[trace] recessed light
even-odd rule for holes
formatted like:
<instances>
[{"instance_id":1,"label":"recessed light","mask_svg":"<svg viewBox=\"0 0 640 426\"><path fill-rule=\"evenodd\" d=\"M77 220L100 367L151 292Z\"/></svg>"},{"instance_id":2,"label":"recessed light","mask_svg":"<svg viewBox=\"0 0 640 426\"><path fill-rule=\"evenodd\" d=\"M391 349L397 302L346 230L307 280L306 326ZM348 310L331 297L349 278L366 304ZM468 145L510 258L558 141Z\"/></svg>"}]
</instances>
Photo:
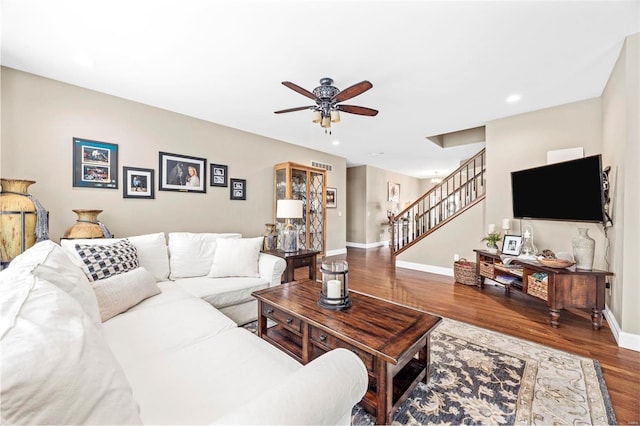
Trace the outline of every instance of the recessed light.
<instances>
[{"instance_id":1,"label":"recessed light","mask_svg":"<svg viewBox=\"0 0 640 426\"><path fill-rule=\"evenodd\" d=\"M384 152L373 152L368 155L374 157L377 156L384 155Z\"/></svg>"},{"instance_id":2,"label":"recessed light","mask_svg":"<svg viewBox=\"0 0 640 426\"><path fill-rule=\"evenodd\" d=\"M332 142L332 145L336 146L340 145L340 142L336 140Z\"/></svg>"},{"instance_id":3,"label":"recessed light","mask_svg":"<svg viewBox=\"0 0 640 426\"><path fill-rule=\"evenodd\" d=\"M506 102L510 103L514 103L519 101L521 99L521 95L519 94L512 94L506 98Z\"/></svg>"}]
</instances>

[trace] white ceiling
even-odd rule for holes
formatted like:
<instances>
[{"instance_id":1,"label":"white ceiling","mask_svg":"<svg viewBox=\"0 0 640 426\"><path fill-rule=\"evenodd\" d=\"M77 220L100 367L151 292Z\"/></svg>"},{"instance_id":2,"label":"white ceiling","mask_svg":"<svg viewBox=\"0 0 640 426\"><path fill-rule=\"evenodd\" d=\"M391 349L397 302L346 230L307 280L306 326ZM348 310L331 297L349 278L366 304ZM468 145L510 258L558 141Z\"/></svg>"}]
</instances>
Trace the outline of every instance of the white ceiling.
<instances>
[{"instance_id":1,"label":"white ceiling","mask_svg":"<svg viewBox=\"0 0 640 426\"><path fill-rule=\"evenodd\" d=\"M1 63L6 66L347 158L349 165L367 164L417 177L442 176L453 170L459 161L477 152L483 144L443 149L428 141L426 137L484 125L488 120L600 96L626 36L640 31L640 1L377 1L120 0L1 0L2 40ZM332 77L340 90L366 79L374 84L372 89L344 103L369 107L381 111L375 118L342 113L342 122L333 125L331 135L312 122L308 110L278 115L272 111L313 104L309 99L279 84L289 80L311 91L322 77ZM505 103L506 97L516 92L523 97L518 103ZM92 68L77 64L77 58L91 58Z\"/></svg>"}]
</instances>

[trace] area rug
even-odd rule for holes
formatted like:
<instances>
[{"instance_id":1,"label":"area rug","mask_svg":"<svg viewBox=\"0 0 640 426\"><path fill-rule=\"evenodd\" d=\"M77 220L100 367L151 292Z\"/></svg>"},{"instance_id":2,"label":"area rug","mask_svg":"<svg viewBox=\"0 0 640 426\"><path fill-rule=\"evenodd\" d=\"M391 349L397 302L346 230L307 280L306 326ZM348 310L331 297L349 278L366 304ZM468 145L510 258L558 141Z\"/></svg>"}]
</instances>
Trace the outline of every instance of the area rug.
<instances>
[{"instance_id":1,"label":"area rug","mask_svg":"<svg viewBox=\"0 0 640 426\"><path fill-rule=\"evenodd\" d=\"M581 357L531 342L448 319L444 320L432 334L430 379L427 385L420 383L395 413L392 425L440 424L546 425L555 424L617 424L598 361ZM374 425L375 419L359 406L355 406L352 415L352 425ZM245 327L255 332L255 322Z\"/></svg>"}]
</instances>

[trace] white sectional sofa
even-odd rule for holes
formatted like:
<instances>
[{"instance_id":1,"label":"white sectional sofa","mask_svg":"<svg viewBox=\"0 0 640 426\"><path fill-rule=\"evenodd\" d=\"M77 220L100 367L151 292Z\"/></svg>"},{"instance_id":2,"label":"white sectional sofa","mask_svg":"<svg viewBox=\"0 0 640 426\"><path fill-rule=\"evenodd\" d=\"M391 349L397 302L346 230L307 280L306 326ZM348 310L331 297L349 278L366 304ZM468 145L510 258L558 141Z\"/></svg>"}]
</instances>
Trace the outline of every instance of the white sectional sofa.
<instances>
[{"instance_id":1,"label":"white sectional sofa","mask_svg":"<svg viewBox=\"0 0 640 426\"><path fill-rule=\"evenodd\" d=\"M64 248L50 241L40 242L15 259L0 275L1 424L349 424L352 407L363 397L367 387L367 372L359 357L341 348L327 353L304 366L237 324L255 318L258 309L249 294L256 289L279 284L284 260L256 252L257 239L241 238L240 234L170 234L167 245L163 233L118 240L63 240Z\"/></svg>"}]
</instances>

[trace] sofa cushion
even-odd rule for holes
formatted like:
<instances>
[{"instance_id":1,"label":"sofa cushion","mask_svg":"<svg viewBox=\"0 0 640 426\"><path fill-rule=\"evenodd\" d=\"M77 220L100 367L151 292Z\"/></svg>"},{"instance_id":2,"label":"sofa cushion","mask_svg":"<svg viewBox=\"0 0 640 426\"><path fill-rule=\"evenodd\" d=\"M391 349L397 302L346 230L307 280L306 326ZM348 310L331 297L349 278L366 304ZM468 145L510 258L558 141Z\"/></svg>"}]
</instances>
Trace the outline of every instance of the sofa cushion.
<instances>
[{"instance_id":1,"label":"sofa cushion","mask_svg":"<svg viewBox=\"0 0 640 426\"><path fill-rule=\"evenodd\" d=\"M130 386L108 347L99 328L88 316L77 300L56 286L30 273L27 268L12 267L0 272L0 337L2 346L0 368L1 387L0 394L2 424L141 424L138 406L133 399Z\"/></svg>"},{"instance_id":2,"label":"sofa cushion","mask_svg":"<svg viewBox=\"0 0 640 426\"><path fill-rule=\"evenodd\" d=\"M139 267L137 252L135 248L127 239L108 245L96 245L76 244L75 247L85 265L85 271L90 280L95 281L132 270Z\"/></svg>"},{"instance_id":3,"label":"sofa cushion","mask_svg":"<svg viewBox=\"0 0 640 426\"><path fill-rule=\"evenodd\" d=\"M100 324L100 314L96 297L87 277L80 266L58 245L49 239L36 244L15 258L10 264L10 268L25 268L29 270L35 275L46 280L64 291L76 299L88 315L96 324Z\"/></svg>"},{"instance_id":4,"label":"sofa cushion","mask_svg":"<svg viewBox=\"0 0 640 426\"><path fill-rule=\"evenodd\" d=\"M154 358L216 335L227 330L237 328L236 324L217 310L212 308L208 303L189 295L184 298L176 298L176 292L168 292L169 298L160 303L153 304L154 299L162 299L162 294L149 298L144 302L126 312L116 316L103 323L104 336L121 366L125 369L134 365L145 364Z\"/></svg>"},{"instance_id":5,"label":"sofa cushion","mask_svg":"<svg viewBox=\"0 0 640 426\"><path fill-rule=\"evenodd\" d=\"M213 278L224 277L259 277L258 263L258 259L263 243L263 236L256 238L228 239L220 239L217 243L218 246L215 252L210 270L208 276Z\"/></svg>"},{"instance_id":6,"label":"sofa cushion","mask_svg":"<svg viewBox=\"0 0 640 426\"><path fill-rule=\"evenodd\" d=\"M145 268L154 275L156 281L163 281L169 278L169 263L168 250L164 232L148 234L128 237L129 242L134 245L137 251L139 265ZM61 246L75 259L80 260L79 256L75 248L75 244L84 244L95 245L99 244L106 245L115 243L125 238L102 238L100 239L89 239L61 240Z\"/></svg>"},{"instance_id":7,"label":"sofa cushion","mask_svg":"<svg viewBox=\"0 0 640 426\"><path fill-rule=\"evenodd\" d=\"M210 271L217 245L218 239L231 238L241 238L242 234L232 233L198 233L177 232L169 234L169 239L168 244L170 256L170 278L173 279L202 276L207 275Z\"/></svg>"},{"instance_id":8,"label":"sofa cushion","mask_svg":"<svg viewBox=\"0 0 640 426\"><path fill-rule=\"evenodd\" d=\"M161 292L153 276L144 267L140 267L133 270L94 282L93 287L98 303L101 319L103 322L129 309L144 300Z\"/></svg>"},{"instance_id":9,"label":"sofa cushion","mask_svg":"<svg viewBox=\"0 0 640 426\"><path fill-rule=\"evenodd\" d=\"M146 362L124 370L135 391L136 399L140 405L142 421L146 424L209 424L248 401L256 398L270 388L276 385L301 368L299 363L275 347L242 328L235 328L172 351L167 351Z\"/></svg>"},{"instance_id":10,"label":"sofa cushion","mask_svg":"<svg viewBox=\"0 0 640 426\"><path fill-rule=\"evenodd\" d=\"M251 293L269 286L269 282L261 278L241 277L218 278L214 279L206 277L197 277L193 278L186 278L175 281L176 284L194 296L202 299L219 309L229 306L253 300L255 300Z\"/></svg>"}]
</instances>

